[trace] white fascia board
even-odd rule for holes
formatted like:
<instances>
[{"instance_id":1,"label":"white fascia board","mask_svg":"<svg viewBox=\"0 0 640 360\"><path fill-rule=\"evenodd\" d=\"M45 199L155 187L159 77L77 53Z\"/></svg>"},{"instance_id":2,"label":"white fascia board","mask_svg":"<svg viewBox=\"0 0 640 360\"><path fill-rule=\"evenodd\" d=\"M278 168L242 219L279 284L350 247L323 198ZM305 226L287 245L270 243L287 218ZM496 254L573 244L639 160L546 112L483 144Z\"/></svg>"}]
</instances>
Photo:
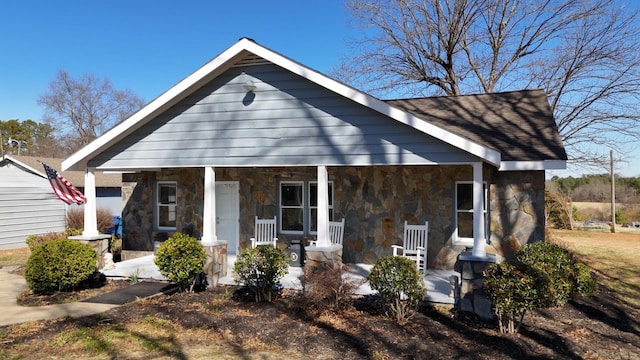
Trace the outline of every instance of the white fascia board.
<instances>
[{"instance_id":1,"label":"white fascia board","mask_svg":"<svg viewBox=\"0 0 640 360\"><path fill-rule=\"evenodd\" d=\"M20 167L29 172L31 172L35 174L46 179L47 175L45 174L44 169L40 171L16 159L8 155L6 155L2 157L15 165L16 165Z\"/></svg>"},{"instance_id":2,"label":"white fascia board","mask_svg":"<svg viewBox=\"0 0 640 360\"><path fill-rule=\"evenodd\" d=\"M320 73L250 41L247 45L247 50L269 61L290 71L351 100L376 111L427 134L474 155L496 166L500 164L501 154L497 151L483 146L429 123L402 110L395 108L376 98L342 83L332 79Z\"/></svg>"},{"instance_id":3,"label":"white fascia board","mask_svg":"<svg viewBox=\"0 0 640 360\"><path fill-rule=\"evenodd\" d=\"M504 161L500 163L499 171L516 171L539 170L562 170L566 169L566 160L543 160L541 161Z\"/></svg>"}]
</instances>

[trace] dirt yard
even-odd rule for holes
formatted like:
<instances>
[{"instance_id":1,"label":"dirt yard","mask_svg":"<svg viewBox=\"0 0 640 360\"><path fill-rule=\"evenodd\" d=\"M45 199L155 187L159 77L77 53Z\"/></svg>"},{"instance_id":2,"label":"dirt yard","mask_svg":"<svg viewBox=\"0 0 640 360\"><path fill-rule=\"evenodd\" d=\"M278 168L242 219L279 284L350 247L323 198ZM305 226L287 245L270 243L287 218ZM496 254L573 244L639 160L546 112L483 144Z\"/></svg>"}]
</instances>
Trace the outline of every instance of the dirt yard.
<instances>
[{"instance_id":1,"label":"dirt yard","mask_svg":"<svg viewBox=\"0 0 640 360\"><path fill-rule=\"evenodd\" d=\"M286 292L273 302L258 304L246 301L240 288L220 287L202 293L162 296L126 305L96 316L0 327L0 358L42 359L47 358L156 359L402 359L640 359L640 306L625 300L635 294L640 296L640 287L626 277L631 277L617 268L640 269L640 234L574 233L557 232L558 242L577 249L593 249L580 254L595 268L600 285L594 297L573 299L563 308L534 312L526 316L519 335L500 335L494 322L483 322L450 309L425 305L407 325L401 326L382 314L377 299L371 296L355 299L351 307L340 313L321 311L309 306L296 292ZM613 268L594 254L603 252L613 250L606 258L619 258L617 267Z\"/></svg>"}]
</instances>

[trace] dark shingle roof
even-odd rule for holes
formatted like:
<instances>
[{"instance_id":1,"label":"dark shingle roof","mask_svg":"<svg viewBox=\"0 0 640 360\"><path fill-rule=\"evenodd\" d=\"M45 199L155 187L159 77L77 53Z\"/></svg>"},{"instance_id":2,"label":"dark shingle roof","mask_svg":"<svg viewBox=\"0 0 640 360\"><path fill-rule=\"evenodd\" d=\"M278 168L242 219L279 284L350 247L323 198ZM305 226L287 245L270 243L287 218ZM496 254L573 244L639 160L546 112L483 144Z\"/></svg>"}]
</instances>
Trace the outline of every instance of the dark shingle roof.
<instances>
[{"instance_id":1,"label":"dark shingle roof","mask_svg":"<svg viewBox=\"0 0 640 360\"><path fill-rule=\"evenodd\" d=\"M558 132L556 124L545 94L543 90L526 90L522 91L486 94L395 100L384 101L390 105L410 113L425 121L500 152L502 161L521 161L566 160L567 156Z\"/></svg>"},{"instance_id":2,"label":"dark shingle roof","mask_svg":"<svg viewBox=\"0 0 640 360\"><path fill-rule=\"evenodd\" d=\"M64 159L54 158L36 157L26 156L8 155L12 158L44 174L45 174L43 166L39 161L45 163L54 169L76 187L84 187L84 171L61 171L61 163ZM122 175L115 173L106 174L100 171L96 171L95 174L96 187L122 187Z\"/></svg>"}]
</instances>

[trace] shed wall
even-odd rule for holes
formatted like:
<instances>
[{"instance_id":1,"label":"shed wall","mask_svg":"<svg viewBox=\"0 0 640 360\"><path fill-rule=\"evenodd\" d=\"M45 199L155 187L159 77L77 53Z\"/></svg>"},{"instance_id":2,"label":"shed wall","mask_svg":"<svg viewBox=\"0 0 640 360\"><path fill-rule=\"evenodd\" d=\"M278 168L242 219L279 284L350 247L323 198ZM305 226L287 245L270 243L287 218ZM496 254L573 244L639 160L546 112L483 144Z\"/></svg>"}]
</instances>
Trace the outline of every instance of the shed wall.
<instances>
[{"instance_id":1,"label":"shed wall","mask_svg":"<svg viewBox=\"0 0 640 360\"><path fill-rule=\"evenodd\" d=\"M65 217L66 205L55 197L47 179L23 170L11 164L0 167L0 248L26 247L25 239L30 235L63 231L65 227Z\"/></svg>"}]
</instances>

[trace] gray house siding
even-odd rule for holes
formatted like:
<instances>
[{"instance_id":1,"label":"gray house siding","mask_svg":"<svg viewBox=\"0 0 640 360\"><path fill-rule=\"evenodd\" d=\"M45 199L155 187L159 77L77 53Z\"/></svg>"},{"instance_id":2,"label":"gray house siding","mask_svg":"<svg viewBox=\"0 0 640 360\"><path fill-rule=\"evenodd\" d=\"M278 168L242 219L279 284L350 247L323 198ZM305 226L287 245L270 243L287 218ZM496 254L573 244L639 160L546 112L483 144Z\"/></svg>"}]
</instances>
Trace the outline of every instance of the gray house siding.
<instances>
[{"instance_id":1,"label":"gray house siding","mask_svg":"<svg viewBox=\"0 0 640 360\"><path fill-rule=\"evenodd\" d=\"M65 204L55 197L47 179L35 174L23 170L11 164L4 164L0 169L0 248L26 247L25 239L30 235L61 231L65 230Z\"/></svg>"},{"instance_id":2,"label":"gray house siding","mask_svg":"<svg viewBox=\"0 0 640 360\"><path fill-rule=\"evenodd\" d=\"M331 165L371 165L424 164L477 161L473 156L361 105L355 103L274 65L259 65L232 68L90 161L89 165L104 168L150 168L217 166L312 166L320 164ZM252 78L257 88L254 93L245 91L242 84L248 77Z\"/></svg>"}]
</instances>

